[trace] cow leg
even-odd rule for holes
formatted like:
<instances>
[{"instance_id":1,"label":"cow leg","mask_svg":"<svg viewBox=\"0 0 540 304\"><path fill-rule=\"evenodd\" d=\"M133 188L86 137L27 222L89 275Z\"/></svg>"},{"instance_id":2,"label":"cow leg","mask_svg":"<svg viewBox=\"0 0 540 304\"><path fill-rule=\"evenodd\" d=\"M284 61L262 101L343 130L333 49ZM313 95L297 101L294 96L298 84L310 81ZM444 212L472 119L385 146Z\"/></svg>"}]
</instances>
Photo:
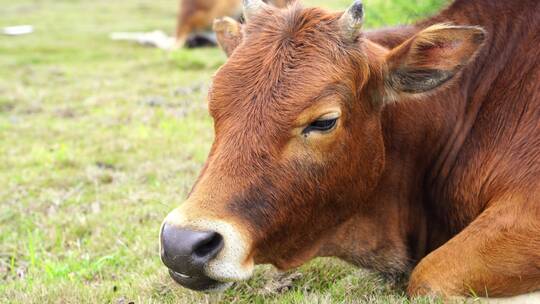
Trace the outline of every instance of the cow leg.
<instances>
[{"instance_id":1,"label":"cow leg","mask_svg":"<svg viewBox=\"0 0 540 304\"><path fill-rule=\"evenodd\" d=\"M408 292L410 296L425 295L437 295L445 297L460 296L500 297L517 295L540 290L540 207L538 201L532 204L520 201L494 203L466 228L445 244L422 259L413 271L408 288Z\"/></svg>"},{"instance_id":2,"label":"cow leg","mask_svg":"<svg viewBox=\"0 0 540 304\"><path fill-rule=\"evenodd\" d=\"M175 47L179 48L183 46L186 40L190 30L186 23L186 17L185 8L182 6L185 5L185 4L183 0L179 0L181 1L178 1L179 5L178 10L176 23L175 40Z\"/></svg>"}]
</instances>

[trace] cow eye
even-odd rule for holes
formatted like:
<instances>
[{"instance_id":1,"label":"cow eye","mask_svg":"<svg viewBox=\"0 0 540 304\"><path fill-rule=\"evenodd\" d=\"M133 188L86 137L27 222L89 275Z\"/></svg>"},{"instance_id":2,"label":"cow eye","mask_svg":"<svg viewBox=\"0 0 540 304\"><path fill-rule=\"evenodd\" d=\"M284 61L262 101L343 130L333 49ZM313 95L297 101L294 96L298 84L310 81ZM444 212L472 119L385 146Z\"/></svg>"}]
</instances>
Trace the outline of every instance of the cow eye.
<instances>
[{"instance_id":1,"label":"cow eye","mask_svg":"<svg viewBox=\"0 0 540 304\"><path fill-rule=\"evenodd\" d=\"M336 125L338 119L337 117L335 118L320 118L314 121L307 126L301 133L306 134L313 131L322 132L327 132L333 129Z\"/></svg>"}]
</instances>

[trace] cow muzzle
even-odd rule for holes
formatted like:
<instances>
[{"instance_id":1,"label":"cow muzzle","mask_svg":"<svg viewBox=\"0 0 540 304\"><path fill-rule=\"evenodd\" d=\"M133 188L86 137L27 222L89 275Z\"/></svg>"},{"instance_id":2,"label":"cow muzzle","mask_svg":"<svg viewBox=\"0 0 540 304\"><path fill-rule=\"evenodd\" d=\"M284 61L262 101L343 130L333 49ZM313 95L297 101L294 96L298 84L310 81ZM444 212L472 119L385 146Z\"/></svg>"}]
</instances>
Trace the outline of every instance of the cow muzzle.
<instances>
[{"instance_id":1,"label":"cow muzzle","mask_svg":"<svg viewBox=\"0 0 540 304\"><path fill-rule=\"evenodd\" d=\"M184 286L194 290L206 290L215 288L219 283L206 275L204 268L223 248L223 238L219 233L212 231L195 231L174 226L167 225L163 225L161 235L161 258L164 264L169 268L169 272L171 276L175 281Z\"/></svg>"},{"instance_id":2,"label":"cow muzzle","mask_svg":"<svg viewBox=\"0 0 540 304\"><path fill-rule=\"evenodd\" d=\"M214 220L198 218L189 220L180 208L169 214L162 225L160 237L160 252L162 262L168 267L170 275L176 282L185 287L193 290L209 292L225 290L234 281L245 280L251 276L254 262L248 258L248 246L244 236L231 224L222 220Z\"/></svg>"}]
</instances>

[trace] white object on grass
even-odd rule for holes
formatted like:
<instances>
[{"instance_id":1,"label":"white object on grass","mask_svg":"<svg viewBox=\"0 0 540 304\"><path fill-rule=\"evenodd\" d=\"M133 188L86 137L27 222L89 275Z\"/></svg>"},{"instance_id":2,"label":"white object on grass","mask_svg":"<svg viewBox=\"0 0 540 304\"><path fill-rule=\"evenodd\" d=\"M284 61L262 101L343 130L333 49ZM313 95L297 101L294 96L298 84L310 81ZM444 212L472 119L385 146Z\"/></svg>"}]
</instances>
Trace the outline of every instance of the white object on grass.
<instances>
[{"instance_id":1,"label":"white object on grass","mask_svg":"<svg viewBox=\"0 0 540 304\"><path fill-rule=\"evenodd\" d=\"M175 39L166 35L164 32L156 30L151 32L114 32L110 34L110 39L117 41L130 41L138 43L142 45L155 47L168 50L173 48L175 44Z\"/></svg>"},{"instance_id":2,"label":"white object on grass","mask_svg":"<svg viewBox=\"0 0 540 304\"><path fill-rule=\"evenodd\" d=\"M4 27L2 30L3 34L11 36L17 36L29 34L33 32L34 31L33 26L29 25L15 25L17 26L12 26Z\"/></svg>"}]
</instances>

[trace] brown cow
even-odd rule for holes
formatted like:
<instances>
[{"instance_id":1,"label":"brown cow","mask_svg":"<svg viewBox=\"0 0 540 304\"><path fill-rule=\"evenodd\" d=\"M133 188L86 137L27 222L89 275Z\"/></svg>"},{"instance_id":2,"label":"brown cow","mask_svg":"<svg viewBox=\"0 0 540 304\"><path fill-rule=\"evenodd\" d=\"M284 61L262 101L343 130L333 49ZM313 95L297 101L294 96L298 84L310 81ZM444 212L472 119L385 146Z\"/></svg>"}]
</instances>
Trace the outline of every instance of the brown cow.
<instances>
[{"instance_id":1,"label":"brown cow","mask_svg":"<svg viewBox=\"0 0 540 304\"><path fill-rule=\"evenodd\" d=\"M363 8L358 0L342 15L296 5L281 11L254 0L246 0L247 24L242 31L243 40L215 76L209 95L209 111L215 122L215 139L206 163L188 199L165 218L161 233L161 255L173 278L182 285L197 290L221 289L231 282L249 278L255 264L270 263L281 269L296 267L317 256L335 256L356 265L388 273L405 273L412 270L407 292L412 296L428 294L447 296L474 294L495 297L516 295L540 290L540 30L540 2L536 0L457 0L439 15L409 27L365 33L361 31Z\"/></svg>"},{"instance_id":2,"label":"brown cow","mask_svg":"<svg viewBox=\"0 0 540 304\"><path fill-rule=\"evenodd\" d=\"M214 19L226 16L235 17L240 17L242 10L242 0L179 0L179 8L177 16L176 37L176 47L183 47L186 43L190 46L199 46L199 44L213 44L207 35L201 35L208 31L212 25ZM290 0L269 0L266 1L278 7L285 7ZM191 34L198 34L190 37Z\"/></svg>"}]
</instances>

